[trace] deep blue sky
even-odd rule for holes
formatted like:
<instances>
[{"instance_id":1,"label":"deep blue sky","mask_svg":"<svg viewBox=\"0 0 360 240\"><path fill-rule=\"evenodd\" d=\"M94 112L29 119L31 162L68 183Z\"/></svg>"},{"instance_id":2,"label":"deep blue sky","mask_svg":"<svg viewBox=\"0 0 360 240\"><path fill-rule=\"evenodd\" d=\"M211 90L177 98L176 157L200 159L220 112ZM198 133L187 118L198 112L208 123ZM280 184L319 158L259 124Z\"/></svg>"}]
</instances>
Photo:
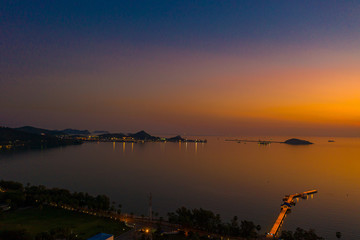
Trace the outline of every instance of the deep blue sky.
<instances>
[{"instance_id":1,"label":"deep blue sky","mask_svg":"<svg viewBox=\"0 0 360 240\"><path fill-rule=\"evenodd\" d=\"M288 44L293 41L299 42L326 41L330 38L342 38L345 34L346 38L353 34L358 37L359 17L359 1L235 1L1 1L1 33L2 45L31 45L36 48L38 44L49 44L58 45L65 42L65 47L86 39L90 41L119 41L142 45L153 44L180 47L198 47L221 48L225 45L235 45L240 42L256 41L264 44L274 42L281 44Z\"/></svg>"}]
</instances>

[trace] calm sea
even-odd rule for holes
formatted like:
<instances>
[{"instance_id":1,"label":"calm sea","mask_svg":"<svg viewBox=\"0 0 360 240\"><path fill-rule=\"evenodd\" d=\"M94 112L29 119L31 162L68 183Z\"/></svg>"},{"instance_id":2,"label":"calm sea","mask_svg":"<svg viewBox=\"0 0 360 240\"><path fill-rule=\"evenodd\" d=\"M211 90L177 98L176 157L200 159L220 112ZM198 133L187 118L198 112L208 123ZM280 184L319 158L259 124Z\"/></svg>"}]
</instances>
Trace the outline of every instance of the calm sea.
<instances>
[{"instance_id":1,"label":"calm sea","mask_svg":"<svg viewBox=\"0 0 360 240\"><path fill-rule=\"evenodd\" d=\"M122 203L124 212L147 215L148 209L148 194L152 193L154 211L165 217L167 212L173 211L177 208L183 206L190 208L205 208L220 214L224 220L228 220L235 215L242 219L250 220L262 226L261 232L268 232L277 217L284 195L315 189L319 192L312 198L299 201L285 220L282 230L295 230L297 226L305 229L314 228L318 234L328 239L336 239L335 232L341 231L343 239L360 239L360 138L335 138L335 142L329 143L327 138L305 138L316 144L307 146L293 146L282 144L259 145L255 143L226 142L224 137L207 137L209 143L146 143L142 144L122 143L86 143L80 146L72 146L40 151L30 151L13 154L0 155L0 178L34 184L41 184L51 187L57 187L97 194L105 194L118 203ZM273 140L286 140L286 137L274 137Z\"/></svg>"}]
</instances>

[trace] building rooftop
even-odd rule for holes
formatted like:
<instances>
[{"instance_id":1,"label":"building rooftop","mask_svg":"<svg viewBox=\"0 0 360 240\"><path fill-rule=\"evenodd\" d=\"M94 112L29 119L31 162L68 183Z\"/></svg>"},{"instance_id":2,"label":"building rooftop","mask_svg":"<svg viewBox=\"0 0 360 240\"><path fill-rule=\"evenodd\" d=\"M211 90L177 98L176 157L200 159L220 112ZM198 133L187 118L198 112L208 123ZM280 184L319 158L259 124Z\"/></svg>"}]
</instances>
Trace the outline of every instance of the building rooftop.
<instances>
[{"instance_id":1,"label":"building rooftop","mask_svg":"<svg viewBox=\"0 0 360 240\"><path fill-rule=\"evenodd\" d=\"M105 240L113 236L112 234L100 233L87 239L88 240Z\"/></svg>"}]
</instances>

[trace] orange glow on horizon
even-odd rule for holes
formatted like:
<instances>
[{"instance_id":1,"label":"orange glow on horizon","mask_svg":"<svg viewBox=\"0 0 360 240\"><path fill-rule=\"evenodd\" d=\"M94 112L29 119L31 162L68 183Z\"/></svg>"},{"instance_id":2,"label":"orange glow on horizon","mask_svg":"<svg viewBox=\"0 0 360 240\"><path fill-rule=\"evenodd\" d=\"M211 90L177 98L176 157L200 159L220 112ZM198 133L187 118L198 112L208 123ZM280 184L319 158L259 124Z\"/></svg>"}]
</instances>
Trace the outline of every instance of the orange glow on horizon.
<instances>
[{"instance_id":1,"label":"orange glow on horizon","mask_svg":"<svg viewBox=\"0 0 360 240\"><path fill-rule=\"evenodd\" d=\"M99 75L88 72L66 73L50 77L55 81L77 79L70 91L67 84L52 85L39 82L24 83L24 90L17 90L19 97L8 102L3 115L16 118L19 110L44 113L39 117L65 126L65 122L72 122L82 128L95 128L106 126L111 130L143 129L170 132L197 132L206 133L218 129L217 133L230 133L237 129L241 132L251 127L255 129L262 128L257 134L267 129L286 127L290 129L298 126L312 130L318 127L328 127L329 133L335 127L358 131L360 124L360 72L358 65L360 54L358 50L350 48L330 51L311 49L304 51L280 49L248 55L199 53L170 51L141 53L141 60L130 58L128 68L122 68L123 63L121 58L99 68ZM34 115L35 125L44 126ZM84 126L88 119L94 119L88 126ZM98 85L98 79L105 79L102 85ZM67 97L62 96L66 90ZM41 95L37 90L42 88ZM13 95L6 97L13 99Z\"/></svg>"}]
</instances>

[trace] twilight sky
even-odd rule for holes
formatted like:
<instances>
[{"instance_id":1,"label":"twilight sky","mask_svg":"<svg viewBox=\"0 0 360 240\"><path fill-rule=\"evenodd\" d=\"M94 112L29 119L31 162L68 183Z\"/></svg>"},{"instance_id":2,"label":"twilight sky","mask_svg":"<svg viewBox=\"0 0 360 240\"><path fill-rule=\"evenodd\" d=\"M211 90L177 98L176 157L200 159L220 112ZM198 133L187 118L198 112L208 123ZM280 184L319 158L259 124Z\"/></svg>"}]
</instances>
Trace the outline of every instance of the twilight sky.
<instances>
[{"instance_id":1,"label":"twilight sky","mask_svg":"<svg viewBox=\"0 0 360 240\"><path fill-rule=\"evenodd\" d=\"M360 136L360 1L243 1L239 0L229 1L133 1L4 1L0 2L0 125L11 127L27 125L53 129L73 128L122 132L132 132L143 129L155 134L262 135Z\"/></svg>"}]
</instances>

